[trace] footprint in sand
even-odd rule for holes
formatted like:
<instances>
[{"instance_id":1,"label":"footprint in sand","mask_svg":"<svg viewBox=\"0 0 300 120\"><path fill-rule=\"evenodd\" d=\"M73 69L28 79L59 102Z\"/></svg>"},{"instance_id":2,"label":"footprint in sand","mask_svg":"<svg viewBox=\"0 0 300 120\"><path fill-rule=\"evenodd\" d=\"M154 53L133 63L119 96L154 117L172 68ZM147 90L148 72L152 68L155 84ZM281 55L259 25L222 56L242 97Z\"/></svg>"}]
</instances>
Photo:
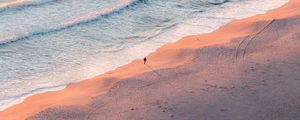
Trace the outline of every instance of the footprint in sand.
<instances>
[{"instance_id":1,"label":"footprint in sand","mask_svg":"<svg viewBox=\"0 0 300 120\"><path fill-rule=\"evenodd\" d=\"M266 80L262 80L262 84L260 85L267 86Z\"/></svg>"},{"instance_id":2,"label":"footprint in sand","mask_svg":"<svg viewBox=\"0 0 300 120\"><path fill-rule=\"evenodd\" d=\"M221 108L223 109L220 109L220 111L225 112L229 110L225 108Z\"/></svg>"},{"instance_id":3,"label":"footprint in sand","mask_svg":"<svg viewBox=\"0 0 300 120\"><path fill-rule=\"evenodd\" d=\"M255 72L257 70L253 67L252 66L250 70L253 72Z\"/></svg>"}]
</instances>

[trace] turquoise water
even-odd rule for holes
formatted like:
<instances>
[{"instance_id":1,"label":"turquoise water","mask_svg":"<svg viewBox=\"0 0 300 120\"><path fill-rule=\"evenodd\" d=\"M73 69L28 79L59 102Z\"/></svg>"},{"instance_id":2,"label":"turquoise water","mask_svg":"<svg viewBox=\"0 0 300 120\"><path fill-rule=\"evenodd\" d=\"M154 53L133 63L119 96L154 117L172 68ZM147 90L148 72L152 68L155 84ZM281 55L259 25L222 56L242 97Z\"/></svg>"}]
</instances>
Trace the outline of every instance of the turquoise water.
<instances>
[{"instance_id":1,"label":"turquoise water","mask_svg":"<svg viewBox=\"0 0 300 120\"><path fill-rule=\"evenodd\" d=\"M160 46L170 42L174 42L184 36L194 34L207 33L212 31L232 20L246 17L257 14L263 13L267 10L278 7L287 2L287 0L65 0L0 0L0 108L3 109L22 100L26 96L39 92L60 89L70 83L92 77L125 64L135 59L143 57Z\"/></svg>"}]
</instances>

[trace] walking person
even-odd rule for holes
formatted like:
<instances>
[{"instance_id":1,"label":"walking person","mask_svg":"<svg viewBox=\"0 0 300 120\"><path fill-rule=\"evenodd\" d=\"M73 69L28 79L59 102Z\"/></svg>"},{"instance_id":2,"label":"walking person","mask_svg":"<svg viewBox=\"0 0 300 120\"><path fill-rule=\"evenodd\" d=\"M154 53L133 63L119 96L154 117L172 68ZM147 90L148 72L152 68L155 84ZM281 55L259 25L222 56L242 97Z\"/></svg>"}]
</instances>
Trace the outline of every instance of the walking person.
<instances>
[{"instance_id":1,"label":"walking person","mask_svg":"<svg viewBox=\"0 0 300 120\"><path fill-rule=\"evenodd\" d=\"M144 64L146 64L147 60L146 56L145 58L144 56Z\"/></svg>"}]
</instances>

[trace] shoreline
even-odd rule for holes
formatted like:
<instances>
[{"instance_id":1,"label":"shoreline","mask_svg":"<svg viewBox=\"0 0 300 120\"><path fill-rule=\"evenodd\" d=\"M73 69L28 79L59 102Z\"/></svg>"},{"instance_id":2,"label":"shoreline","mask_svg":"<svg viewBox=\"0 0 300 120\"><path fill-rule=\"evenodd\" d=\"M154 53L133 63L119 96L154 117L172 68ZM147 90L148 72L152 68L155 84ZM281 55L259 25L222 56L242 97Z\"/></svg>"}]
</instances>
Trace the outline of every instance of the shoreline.
<instances>
[{"instance_id":1,"label":"shoreline","mask_svg":"<svg viewBox=\"0 0 300 120\"><path fill-rule=\"evenodd\" d=\"M12 103L11 101L10 104L5 105L1 107L0 108L0 112L8 108L21 103L28 97L33 96L37 94L40 94L53 91L57 91L62 90L68 86L69 85L62 85L60 86L56 86L52 87L44 88L28 93L23 95L17 99L14 99Z\"/></svg>"},{"instance_id":2,"label":"shoreline","mask_svg":"<svg viewBox=\"0 0 300 120\"><path fill-rule=\"evenodd\" d=\"M116 83L120 80L126 78L142 74L151 70L144 69L146 66L140 66L141 62L140 60L134 60L133 62L126 65L118 68L112 71L95 77L87 80L84 80L66 87L65 89L57 91L36 94L27 98L20 104L15 105L5 110L0 112L0 116L5 115L5 112L3 115L2 113L10 110L14 111L14 109L17 111L23 109L17 107L22 105L24 110L24 104L30 104L30 101L38 101L38 99L51 96L57 98L46 100L47 104L57 101L57 102L51 105L44 106L41 108L38 107L34 110L29 113L23 113L23 116L21 118L30 116L28 114L32 115L46 108L54 106L69 105L83 106L89 103L92 97L105 93ZM229 38L235 38L249 33L246 31L241 34L237 35L229 35L228 40L222 41L212 40L214 41L195 41L195 38L199 36L206 38L211 38L210 34L215 34L225 32L221 31L228 26L235 26L238 22L245 21L245 18L240 20L235 20L221 27L217 30L211 33L200 35L196 35L185 37L175 43L164 45L149 55L150 61L157 61L149 64L156 70L169 68L173 68L189 62L193 55L194 54L193 49L227 43L233 41L233 40ZM276 18L276 12L272 14L276 10L285 8L295 1L291 0L289 2L279 8L274 9L269 11L265 14L256 15L252 17L248 18L248 22L253 22L265 20L272 20L270 19L266 19L266 16L273 19L283 18L294 15L292 14L286 14L286 16L282 15ZM183 52L185 54L182 58L177 58L179 52ZM86 97L85 100L71 100L74 98L80 98L82 97ZM83 88L88 86L88 89L79 92L79 88ZM95 87L94 83L96 84L101 83L101 88ZM75 94L66 97L66 94L73 93L75 92ZM170 58L176 58L176 62L168 59ZM107 78L112 78L115 80L109 80L109 82L106 81ZM130 68L129 66L135 66L134 68ZM160 66L165 64L168 66ZM157 56L163 56L164 56L160 58ZM13 112L7 112L12 114ZM68 101L67 103L63 101Z\"/></svg>"}]
</instances>

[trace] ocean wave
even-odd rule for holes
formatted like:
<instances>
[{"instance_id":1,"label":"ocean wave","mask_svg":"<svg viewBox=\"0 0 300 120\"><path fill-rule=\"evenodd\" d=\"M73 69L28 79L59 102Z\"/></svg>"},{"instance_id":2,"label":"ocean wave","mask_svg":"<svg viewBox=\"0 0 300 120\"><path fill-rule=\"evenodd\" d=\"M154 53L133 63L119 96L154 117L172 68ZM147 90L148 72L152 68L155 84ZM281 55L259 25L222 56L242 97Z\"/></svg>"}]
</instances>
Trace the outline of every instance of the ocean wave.
<instances>
[{"instance_id":1,"label":"ocean wave","mask_svg":"<svg viewBox=\"0 0 300 120\"><path fill-rule=\"evenodd\" d=\"M229 0L208 0L209 3L214 5L218 5L231 1Z\"/></svg>"},{"instance_id":2,"label":"ocean wave","mask_svg":"<svg viewBox=\"0 0 300 120\"><path fill-rule=\"evenodd\" d=\"M124 11L128 9L132 8L137 5L142 4L147 4L147 1L149 0L127 0L111 8L103 10L95 11L86 15L60 23L58 26L53 26L43 29L41 29L37 31L29 32L19 35L6 37L4 38L0 38L0 45L6 44L7 43L14 42L20 40L27 39L34 36L38 36L47 34L60 31L63 30L80 25L89 23L97 21L102 17L108 17L115 14L119 14Z\"/></svg>"},{"instance_id":3,"label":"ocean wave","mask_svg":"<svg viewBox=\"0 0 300 120\"><path fill-rule=\"evenodd\" d=\"M0 4L0 12L3 12L9 10L21 10L26 8L40 6L51 3L61 1L59 0L17 0L13 1L7 2Z\"/></svg>"}]
</instances>

